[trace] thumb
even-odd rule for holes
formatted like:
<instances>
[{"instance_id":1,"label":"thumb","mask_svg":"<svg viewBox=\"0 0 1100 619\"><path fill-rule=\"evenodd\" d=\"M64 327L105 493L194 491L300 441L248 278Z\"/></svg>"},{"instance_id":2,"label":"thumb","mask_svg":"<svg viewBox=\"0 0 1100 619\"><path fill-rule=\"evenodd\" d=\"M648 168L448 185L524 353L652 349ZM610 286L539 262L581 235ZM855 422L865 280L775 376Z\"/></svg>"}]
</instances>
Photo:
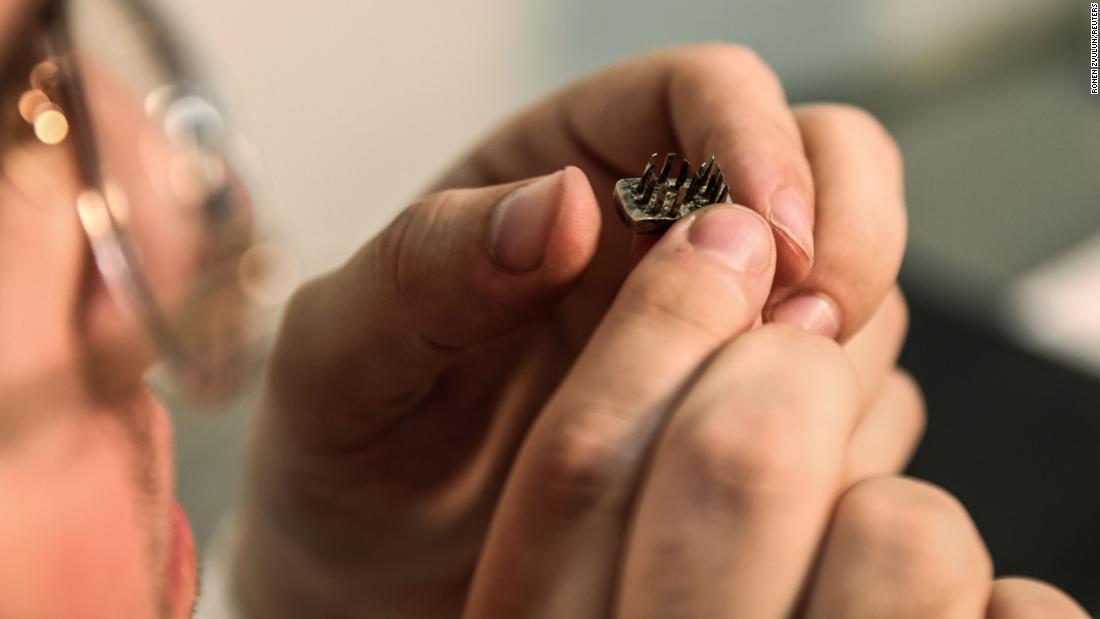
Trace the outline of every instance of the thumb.
<instances>
[{"instance_id":1,"label":"thumb","mask_svg":"<svg viewBox=\"0 0 1100 619\"><path fill-rule=\"evenodd\" d=\"M540 178L484 188L448 190L425 197L405 211L339 269L304 286L291 300L273 357L270 383L275 405L308 415L324 410L326 433L352 431L358 438L386 424L422 397L436 378L463 350L508 332L548 312L579 278L595 253L600 227L599 207L586 176L579 169L571 167Z\"/></svg>"}]
</instances>

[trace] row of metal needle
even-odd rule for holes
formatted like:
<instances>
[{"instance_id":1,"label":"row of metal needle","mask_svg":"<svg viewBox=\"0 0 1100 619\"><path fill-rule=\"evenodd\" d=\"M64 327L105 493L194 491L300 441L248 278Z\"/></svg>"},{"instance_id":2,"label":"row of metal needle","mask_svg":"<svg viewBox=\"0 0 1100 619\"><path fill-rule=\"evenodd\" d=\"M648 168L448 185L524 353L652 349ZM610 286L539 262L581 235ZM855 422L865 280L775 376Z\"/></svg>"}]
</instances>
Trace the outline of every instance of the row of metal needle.
<instances>
[{"instance_id":1,"label":"row of metal needle","mask_svg":"<svg viewBox=\"0 0 1100 619\"><path fill-rule=\"evenodd\" d=\"M655 152L649 160L634 192L635 197L645 210L653 212L677 211L685 203L698 199L704 204L724 202L728 194L728 188L725 184L720 165L716 164L713 155L702 165L681 196L680 191L687 179L691 164L686 158L682 160L678 175L674 181L669 182L669 176L677 154L669 153L665 158L660 171L656 173L656 165L658 156ZM667 205L665 203L670 192L676 196L672 203Z\"/></svg>"}]
</instances>

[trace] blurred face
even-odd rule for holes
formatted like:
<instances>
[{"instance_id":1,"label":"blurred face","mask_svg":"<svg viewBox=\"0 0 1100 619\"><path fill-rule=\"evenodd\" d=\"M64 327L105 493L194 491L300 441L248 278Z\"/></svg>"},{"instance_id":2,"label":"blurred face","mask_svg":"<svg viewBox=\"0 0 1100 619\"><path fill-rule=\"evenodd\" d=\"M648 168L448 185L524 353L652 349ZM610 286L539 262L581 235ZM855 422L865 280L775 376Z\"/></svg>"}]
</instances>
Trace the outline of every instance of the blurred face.
<instances>
[{"instance_id":1,"label":"blurred face","mask_svg":"<svg viewBox=\"0 0 1100 619\"><path fill-rule=\"evenodd\" d=\"M0 557L0 617L189 617L195 595L195 561L187 521L173 497L171 430L167 413L142 385L141 375L154 356L136 320L110 298L94 263L77 215L82 192L70 135L54 145L43 142L41 132L64 132L64 127L39 126L19 114L18 98L30 64L21 64L16 35L27 2L0 0L0 33L4 56L0 60L5 84L15 84L14 96L0 102L0 327ZM181 197L165 179L170 149L145 119L140 102L119 88L108 74L86 68L87 97L97 124L100 150L116 187L125 197L127 221L143 263L159 295L170 299L186 286L195 266L195 237L182 232L165 216Z\"/></svg>"}]
</instances>

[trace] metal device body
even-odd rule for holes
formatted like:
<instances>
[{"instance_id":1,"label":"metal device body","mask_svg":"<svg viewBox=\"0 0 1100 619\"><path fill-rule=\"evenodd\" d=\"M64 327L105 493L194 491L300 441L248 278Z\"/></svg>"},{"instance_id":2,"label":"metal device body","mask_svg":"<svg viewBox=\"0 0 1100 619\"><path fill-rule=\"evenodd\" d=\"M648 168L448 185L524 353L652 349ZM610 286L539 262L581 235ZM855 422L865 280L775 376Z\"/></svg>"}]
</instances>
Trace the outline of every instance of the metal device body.
<instances>
[{"instance_id":1,"label":"metal device body","mask_svg":"<svg viewBox=\"0 0 1100 619\"><path fill-rule=\"evenodd\" d=\"M689 177L691 165L687 159L682 159L677 175L673 178L670 174L677 157L676 153L667 154L659 170L656 166L659 156L654 152L640 177L620 179L615 185L613 199L618 213L624 224L637 234L659 234L681 218L706 205L728 201L729 192L720 168L713 156Z\"/></svg>"}]
</instances>

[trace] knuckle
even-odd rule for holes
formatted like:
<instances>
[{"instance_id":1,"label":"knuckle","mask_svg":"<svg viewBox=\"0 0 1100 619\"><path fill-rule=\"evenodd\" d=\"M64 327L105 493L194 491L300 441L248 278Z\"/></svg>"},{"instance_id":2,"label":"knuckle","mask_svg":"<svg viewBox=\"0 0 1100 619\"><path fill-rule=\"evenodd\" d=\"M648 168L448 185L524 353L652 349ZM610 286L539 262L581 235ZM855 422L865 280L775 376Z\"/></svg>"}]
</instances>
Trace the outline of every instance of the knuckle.
<instances>
[{"instance_id":1,"label":"knuckle","mask_svg":"<svg viewBox=\"0 0 1100 619\"><path fill-rule=\"evenodd\" d=\"M923 434L927 421L927 414L926 405L923 393L915 378L906 371L898 369L893 371L889 378L891 388L897 390L901 398L901 408L911 413L912 432L917 437Z\"/></svg>"},{"instance_id":2,"label":"knuckle","mask_svg":"<svg viewBox=\"0 0 1100 619\"><path fill-rule=\"evenodd\" d=\"M535 500L545 512L563 520L572 520L596 510L614 500L623 491L621 479L629 468L629 457L624 442L626 429L623 422L608 415L587 413L583 415L559 415L563 421L552 433L552 437L533 453L535 460L534 468L536 480L531 486Z\"/></svg>"},{"instance_id":3,"label":"knuckle","mask_svg":"<svg viewBox=\"0 0 1100 619\"><path fill-rule=\"evenodd\" d=\"M725 66L732 66L755 71L766 71L770 73L770 69L757 52L751 48L740 44L717 41L711 41L694 45L689 48L689 58L700 65L713 67L716 63Z\"/></svg>"},{"instance_id":4,"label":"knuckle","mask_svg":"<svg viewBox=\"0 0 1100 619\"><path fill-rule=\"evenodd\" d=\"M686 332L698 333L707 340L718 341L727 335L699 314L684 306L679 299L675 299L665 294L651 293L638 296L636 302L628 312L638 316L642 321L665 325L668 330L681 333Z\"/></svg>"},{"instance_id":5,"label":"knuckle","mask_svg":"<svg viewBox=\"0 0 1100 619\"><path fill-rule=\"evenodd\" d=\"M906 299L899 287L896 285L891 288L883 302L882 310L886 313L888 319L891 325L891 331L901 335L905 334L908 330L910 318L908 304Z\"/></svg>"},{"instance_id":6,"label":"knuckle","mask_svg":"<svg viewBox=\"0 0 1100 619\"><path fill-rule=\"evenodd\" d=\"M442 213L451 199L448 191L421 199L405 208L378 239L377 256L374 261L375 289L381 296L394 304L400 311L412 312L420 305L419 300L423 298L430 280L421 271L425 263L424 252L439 250L429 242L433 237L433 231L438 227Z\"/></svg>"},{"instance_id":7,"label":"knuckle","mask_svg":"<svg viewBox=\"0 0 1100 619\"><path fill-rule=\"evenodd\" d=\"M685 69L698 73L709 78L718 66L725 71L731 71L740 75L761 80L777 90L782 90L779 79L771 68L756 51L746 46L729 42L713 41L691 45L684 48L681 58Z\"/></svg>"},{"instance_id":8,"label":"knuckle","mask_svg":"<svg viewBox=\"0 0 1100 619\"><path fill-rule=\"evenodd\" d=\"M992 593L989 601L988 616L1004 619L1075 618L1084 618L1089 617L1084 611L1068 594L1045 582L1022 577L1011 577L994 580Z\"/></svg>"},{"instance_id":9,"label":"knuckle","mask_svg":"<svg viewBox=\"0 0 1100 619\"><path fill-rule=\"evenodd\" d=\"M904 216L896 218L897 226L887 220L894 219L893 213L883 213L889 209L880 209L875 215L879 221L864 218L865 225L852 226L845 230L836 230L829 240L832 247L843 250L815 265L815 275L819 288L837 300L842 316L841 340L846 341L870 320L876 319L875 311L887 312L883 318L892 324L891 331L902 337L908 328L908 309L900 295L891 292L903 257L905 231Z\"/></svg>"},{"instance_id":10,"label":"knuckle","mask_svg":"<svg viewBox=\"0 0 1100 619\"><path fill-rule=\"evenodd\" d=\"M685 268L677 255L662 258L628 282L620 297L617 310L648 328L677 333L678 337L698 336L705 341L716 343L723 341L746 321L748 301L742 288L731 282L727 274L720 271L720 267L704 263L693 264L691 268Z\"/></svg>"},{"instance_id":11,"label":"knuckle","mask_svg":"<svg viewBox=\"0 0 1100 619\"><path fill-rule=\"evenodd\" d=\"M873 479L856 484L841 498L836 517L839 526L844 528L864 551L874 553L905 569L902 577L926 591L952 591L992 578L991 560L965 509L957 499L941 488L923 482L895 477Z\"/></svg>"},{"instance_id":12,"label":"knuckle","mask_svg":"<svg viewBox=\"0 0 1100 619\"><path fill-rule=\"evenodd\" d=\"M853 136L874 150L875 154L889 163L892 170L900 170L902 166L902 157L900 148L894 138L880 121L868 111L855 105L840 103L821 103L807 107L809 121L826 127L832 132L836 132L842 135Z\"/></svg>"},{"instance_id":13,"label":"knuckle","mask_svg":"<svg viewBox=\"0 0 1100 619\"><path fill-rule=\"evenodd\" d=\"M843 256L821 269L821 288L838 300L844 320L842 335L844 339L850 336L872 316L878 302L896 280L903 257L905 244L904 224L896 226L881 221L877 223L868 221L867 227L839 232L835 235L833 247L845 247Z\"/></svg>"},{"instance_id":14,"label":"knuckle","mask_svg":"<svg viewBox=\"0 0 1100 619\"><path fill-rule=\"evenodd\" d=\"M839 475L840 456L816 435L814 413L802 398L781 395L751 407L735 409L719 404L692 418L672 445L686 464L689 478L698 480L705 494L748 509L771 507L791 501L802 502L832 486L831 481Z\"/></svg>"},{"instance_id":15,"label":"knuckle","mask_svg":"<svg viewBox=\"0 0 1100 619\"><path fill-rule=\"evenodd\" d=\"M763 371L779 373L799 380L802 387L798 389L792 384L792 391L804 393L811 399L818 397L823 393L834 393L840 395L855 393L858 385L848 357L843 348L834 340L818 336L797 328L782 324L769 323L740 337L733 345L739 349L738 354L754 359L754 364Z\"/></svg>"}]
</instances>

